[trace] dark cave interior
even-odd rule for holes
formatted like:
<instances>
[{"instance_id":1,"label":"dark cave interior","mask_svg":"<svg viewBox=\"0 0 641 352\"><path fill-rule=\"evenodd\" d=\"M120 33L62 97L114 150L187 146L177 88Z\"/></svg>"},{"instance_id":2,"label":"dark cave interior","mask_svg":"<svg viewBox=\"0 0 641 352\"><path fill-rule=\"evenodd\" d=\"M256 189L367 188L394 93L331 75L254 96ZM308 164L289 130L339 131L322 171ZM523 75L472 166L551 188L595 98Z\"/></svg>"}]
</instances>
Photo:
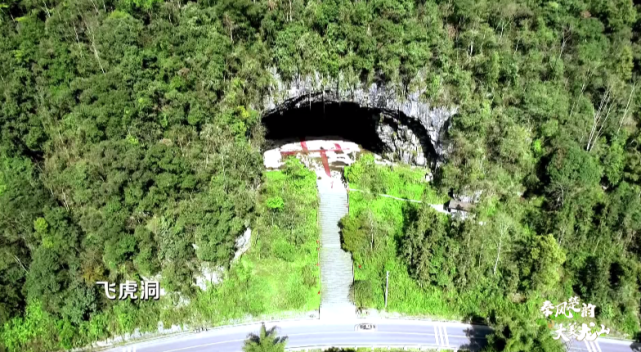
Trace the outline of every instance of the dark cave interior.
<instances>
[{"instance_id":1,"label":"dark cave interior","mask_svg":"<svg viewBox=\"0 0 641 352\"><path fill-rule=\"evenodd\" d=\"M262 123L266 130L264 146L265 150L280 147L285 144L302 140L319 140L336 139L355 142L363 149L381 156L390 151L390 147L381 139L377 126L382 125L390 126L395 131L399 131L399 124L406 126L417 138L428 160L436 160L436 153L426 129L417 121L400 112L364 107L358 104L350 102L316 102L309 104L302 104L294 108L283 107L263 116Z\"/></svg>"},{"instance_id":2,"label":"dark cave interior","mask_svg":"<svg viewBox=\"0 0 641 352\"><path fill-rule=\"evenodd\" d=\"M381 111L377 109L364 108L354 103L325 103L317 102L309 105L304 105L297 108L277 111L263 117L262 122L266 129L266 145L267 149L275 148L287 143L301 139L310 140L337 138L359 144L362 148L374 153L381 154L386 150L386 146L380 138L376 130L378 122L381 118Z\"/></svg>"}]
</instances>

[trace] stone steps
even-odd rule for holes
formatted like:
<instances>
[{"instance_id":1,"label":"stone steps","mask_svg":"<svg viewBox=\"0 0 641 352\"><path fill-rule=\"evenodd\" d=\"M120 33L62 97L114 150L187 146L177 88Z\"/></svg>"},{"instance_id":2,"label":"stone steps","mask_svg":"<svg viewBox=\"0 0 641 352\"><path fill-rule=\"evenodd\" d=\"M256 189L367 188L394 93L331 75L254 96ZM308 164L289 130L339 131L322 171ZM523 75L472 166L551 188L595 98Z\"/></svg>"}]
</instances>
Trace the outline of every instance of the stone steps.
<instances>
[{"instance_id":1,"label":"stone steps","mask_svg":"<svg viewBox=\"0 0 641 352\"><path fill-rule=\"evenodd\" d=\"M353 267L351 255L341 249L339 221L348 213L348 199L346 190L341 182L335 180L331 188L331 180L327 179L317 180L320 201L319 214L321 230L321 250L320 254L321 282L322 287L320 313L321 319L344 319L355 318L355 306L349 301L349 292L353 279Z\"/></svg>"}]
</instances>

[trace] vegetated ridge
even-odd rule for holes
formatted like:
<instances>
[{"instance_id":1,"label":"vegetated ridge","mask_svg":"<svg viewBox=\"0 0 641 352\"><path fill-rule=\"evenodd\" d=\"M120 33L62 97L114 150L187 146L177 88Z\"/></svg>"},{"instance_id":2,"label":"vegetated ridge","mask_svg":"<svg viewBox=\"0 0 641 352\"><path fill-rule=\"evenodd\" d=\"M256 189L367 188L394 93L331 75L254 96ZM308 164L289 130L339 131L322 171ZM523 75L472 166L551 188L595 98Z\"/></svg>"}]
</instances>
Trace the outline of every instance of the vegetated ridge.
<instances>
[{"instance_id":1,"label":"vegetated ridge","mask_svg":"<svg viewBox=\"0 0 641 352\"><path fill-rule=\"evenodd\" d=\"M158 322L219 322L249 314L261 314L276 308L302 310L316 306L312 251L292 251L292 246L315 247L315 199L297 203L300 197L313 195L313 185L296 166L278 177L263 173L260 150L263 134L260 119L261 102L270 89L270 69L275 67L284 80L317 72L327 77L350 76L370 83L377 80L408 83L421 72L428 88L422 98L435 106L458 105L449 133L454 149L435 176L434 188L442 194L482 194L475 215L487 224L479 227L476 220L453 224L425 209L388 213L395 219L381 221L378 210L353 222L356 233L370 221L388 228L373 245L385 252L368 258L366 246L349 249L379 267L384 255L395 270L407 268L405 286L416 300L396 301L391 291L390 309L420 314L479 314L498 327L496 349L535 350L512 341L531 341L516 331L542 332L529 324L541 300L560 301L574 295L597 306L598 320L629 336L639 331L639 256L641 148L638 121L639 21L633 0L601 0L533 3L522 1L420 1L398 0L350 1L259 0L179 1L48 0L39 2L3 0L0 4L0 320L3 347L10 352L68 349L136 329L155 330ZM160 274L162 287L171 294L158 302L108 301L95 282L150 278ZM191 283L204 264L228 269L223 285L202 292ZM251 284L269 270L273 257L296 284L267 285L277 291L264 291ZM250 225L254 243L244 264L230 266L236 239ZM367 182L352 175L359 189L416 199L389 191L389 180ZM363 275L379 293L381 272ZM362 303L380 307L380 293ZM306 184L285 193L294 178ZM243 305L230 304L242 287ZM452 311L452 301L462 305Z\"/></svg>"}]
</instances>

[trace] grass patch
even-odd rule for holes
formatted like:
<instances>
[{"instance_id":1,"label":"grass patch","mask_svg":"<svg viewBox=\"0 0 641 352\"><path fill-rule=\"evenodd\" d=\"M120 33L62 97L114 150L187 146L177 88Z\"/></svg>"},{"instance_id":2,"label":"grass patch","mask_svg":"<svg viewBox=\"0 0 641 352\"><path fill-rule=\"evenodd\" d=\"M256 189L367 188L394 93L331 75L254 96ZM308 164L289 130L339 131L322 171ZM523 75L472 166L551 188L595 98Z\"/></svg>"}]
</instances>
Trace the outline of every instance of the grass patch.
<instances>
[{"instance_id":1,"label":"grass patch","mask_svg":"<svg viewBox=\"0 0 641 352\"><path fill-rule=\"evenodd\" d=\"M499 291L487 290L480 285L475 289L460 291L429 285L421 286L418 281L411 277L405 260L401 258L401 245L408 227L413 220L411 215L416 213L422 205L373 195L372 193L383 193L401 198L420 199L431 204L441 204L447 201L448 197L437 192L424 180L425 170L406 166L383 166L374 164L373 160L364 155L358 162L346 168L345 175L351 187L372 192L349 192L349 215L341 222L352 231L360 231L364 241L371 241L370 246L343 245L353 254L355 269L355 280L368 282L364 287L371 287L372 293L367 295L367 299L354 298L358 302L368 302L364 307L380 309L385 309L385 297L386 274L389 270L389 287L387 311L411 315L453 320L467 320L473 317L485 317L490 315L493 310L501 312L518 310L528 314L535 314L538 308L531 302L524 304L514 304ZM437 218L446 223L450 221L449 217L440 213Z\"/></svg>"},{"instance_id":2,"label":"grass patch","mask_svg":"<svg viewBox=\"0 0 641 352\"><path fill-rule=\"evenodd\" d=\"M284 318L299 313L318 309L320 304L320 269L317 265L317 241L320 233L317 220L318 198L314 173L306 169L298 160L290 158L283 171L265 171L258 199L259 215L252 226L251 247L240 259L223 272L222 282L208 286L206 291L197 290L194 297L190 300L167 296L156 302L142 302L135 307L123 301L123 309L113 309L90 321L95 322L105 321L95 328L97 340L108 331L118 334L132 331L138 326L143 331L155 332L158 320L166 326L188 324L192 326L208 325L215 326L235 323L247 318Z\"/></svg>"},{"instance_id":3,"label":"grass patch","mask_svg":"<svg viewBox=\"0 0 641 352\"><path fill-rule=\"evenodd\" d=\"M320 302L320 279L320 270L317 264L317 241L319 237L319 227L317 221L318 198L314 173L304 168L297 159L290 158L284 171L265 171L258 204L260 215L255 222L251 240L251 248L230 270L221 284L211 286L201 294L193 305L205 321L216 324L248 315L256 316L287 311L306 311L318 309Z\"/></svg>"},{"instance_id":4,"label":"grass patch","mask_svg":"<svg viewBox=\"0 0 641 352\"><path fill-rule=\"evenodd\" d=\"M345 168L345 176L348 182L349 187L353 189L370 190L375 193L380 194L384 194L396 197L415 200L422 200L431 204L444 204L448 199L447 195L437 193L426 181L426 176L429 172L427 168L413 167L405 165L396 165L384 166L375 164L373 155L369 154L363 154L357 162Z\"/></svg>"},{"instance_id":5,"label":"grass patch","mask_svg":"<svg viewBox=\"0 0 641 352\"><path fill-rule=\"evenodd\" d=\"M399 245L408 222L407 215L419 208L420 204L402 201L361 192L349 192L349 218L357 218L366 213L374 219L372 226L377 227L375 232L379 234L374 240L373 250L370 255L359 255L354 252L355 281L369 281L373 290L371 307L381 309L385 307L384 295L386 272L390 272L390 280L387 311L417 315L428 314L446 318L458 318L461 314L460 310L453 308L448 299L441 290L421 288L409 275L407 267L398 257ZM345 172L350 188L369 190L402 198L422 200L431 204L441 204L447 201L447 196L438 194L425 180L426 170L407 166L382 166L374 164L373 159L365 154L358 162L346 168Z\"/></svg>"},{"instance_id":6,"label":"grass patch","mask_svg":"<svg viewBox=\"0 0 641 352\"><path fill-rule=\"evenodd\" d=\"M460 317L461 312L457 309L453 309L447 298L440 289L421 288L416 281L409 276L407 267L397 255L399 250L398 243L403 235L403 229L406 223L405 214L420 205L380 197L371 199L361 193L352 192L349 197L350 205L349 217L356 217L367 211L371 211L378 222L387 225L383 230L386 234L375 249L375 256L355 256L355 280L371 281L372 285L374 301L371 307L379 309L383 309L385 305L384 296L386 272L390 272L389 278L388 311L415 315L428 314L451 319Z\"/></svg>"}]
</instances>

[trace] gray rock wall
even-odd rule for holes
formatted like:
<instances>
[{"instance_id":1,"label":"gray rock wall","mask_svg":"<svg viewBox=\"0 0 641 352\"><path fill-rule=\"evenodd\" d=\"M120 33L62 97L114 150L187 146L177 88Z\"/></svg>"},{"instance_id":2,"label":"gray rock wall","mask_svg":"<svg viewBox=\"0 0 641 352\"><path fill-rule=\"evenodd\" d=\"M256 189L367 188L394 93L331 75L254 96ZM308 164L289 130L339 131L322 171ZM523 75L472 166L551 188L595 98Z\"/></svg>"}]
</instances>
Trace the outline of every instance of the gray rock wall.
<instances>
[{"instance_id":1,"label":"gray rock wall","mask_svg":"<svg viewBox=\"0 0 641 352\"><path fill-rule=\"evenodd\" d=\"M317 74L295 78L285 83L276 71L272 69L273 84L263 103L263 116L320 102L329 103L351 102L365 108L378 109L384 116L377 129L378 134L389 150L385 157L417 165L426 165L429 157L443 162L449 151L446 135L451 117L457 113L457 107L433 107L421 99L424 92L421 75L417 76L414 83L410 84L411 88L406 88L395 84L373 83L368 86L359 82L349 85L343 75L336 79L329 79Z\"/></svg>"}]
</instances>

